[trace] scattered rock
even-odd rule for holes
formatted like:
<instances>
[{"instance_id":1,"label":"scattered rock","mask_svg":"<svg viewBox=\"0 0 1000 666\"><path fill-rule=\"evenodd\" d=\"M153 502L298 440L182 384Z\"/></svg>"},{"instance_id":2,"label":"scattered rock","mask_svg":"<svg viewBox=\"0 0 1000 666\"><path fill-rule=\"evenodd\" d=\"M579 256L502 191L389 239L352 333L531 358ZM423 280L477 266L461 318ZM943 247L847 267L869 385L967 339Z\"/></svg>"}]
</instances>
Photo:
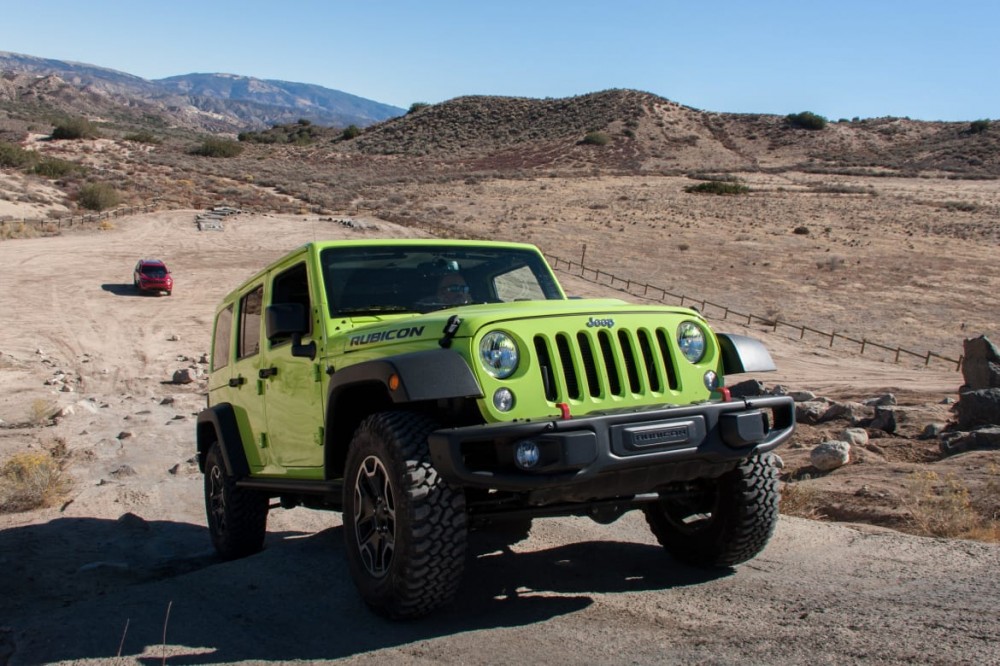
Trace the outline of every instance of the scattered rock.
<instances>
[{"instance_id":1,"label":"scattered rock","mask_svg":"<svg viewBox=\"0 0 1000 666\"><path fill-rule=\"evenodd\" d=\"M813 466L822 471L830 471L847 464L850 460L850 454L851 446L848 442L840 441L826 441L815 447L810 453L810 461Z\"/></svg>"},{"instance_id":2,"label":"scattered rock","mask_svg":"<svg viewBox=\"0 0 1000 666\"><path fill-rule=\"evenodd\" d=\"M845 428L840 435L840 441L844 441L848 443L853 447L863 447L868 444L869 438L867 431L863 428L852 428Z\"/></svg>"},{"instance_id":3,"label":"scattered rock","mask_svg":"<svg viewBox=\"0 0 1000 666\"><path fill-rule=\"evenodd\" d=\"M862 404L873 407L884 406L893 406L897 404L895 396L891 392L877 397L868 399L863 401Z\"/></svg>"},{"instance_id":4,"label":"scattered rock","mask_svg":"<svg viewBox=\"0 0 1000 666\"><path fill-rule=\"evenodd\" d=\"M130 438L134 436L132 432L126 431L121 431L116 437L116 439L120 440L124 440Z\"/></svg>"},{"instance_id":5,"label":"scattered rock","mask_svg":"<svg viewBox=\"0 0 1000 666\"><path fill-rule=\"evenodd\" d=\"M758 380L749 379L729 387L730 394L733 398L737 398L766 395L764 384Z\"/></svg>"},{"instance_id":6,"label":"scattered rock","mask_svg":"<svg viewBox=\"0 0 1000 666\"><path fill-rule=\"evenodd\" d=\"M1000 449L1000 426L991 426L968 432L946 432L941 435L940 442L940 450L947 456L972 450L991 449Z\"/></svg>"},{"instance_id":7,"label":"scattered rock","mask_svg":"<svg viewBox=\"0 0 1000 666\"><path fill-rule=\"evenodd\" d=\"M932 423L926 425L920 435L920 439L938 439L945 430L945 425L938 423Z\"/></svg>"},{"instance_id":8,"label":"scattered rock","mask_svg":"<svg viewBox=\"0 0 1000 666\"><path fill-rule=\"evenodd\" d=\"M187 384L191 383L195 380L194 373L188 368L184 368L175 371L173 374L172 381L175 384Z\"/></svg>"}]
</instances>

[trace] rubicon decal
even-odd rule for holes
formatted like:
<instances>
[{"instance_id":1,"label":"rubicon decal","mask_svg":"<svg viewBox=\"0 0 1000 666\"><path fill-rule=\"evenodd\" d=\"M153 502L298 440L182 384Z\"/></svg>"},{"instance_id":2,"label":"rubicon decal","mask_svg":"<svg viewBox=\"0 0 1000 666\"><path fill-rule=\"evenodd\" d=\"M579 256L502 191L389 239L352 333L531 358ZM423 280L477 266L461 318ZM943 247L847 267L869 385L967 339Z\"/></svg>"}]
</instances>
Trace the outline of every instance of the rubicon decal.
<instances>
[{"instance_id":1,"label":"rubicon decal","mask_svg":"<svg viewBox=\"0 0 1000 666\"><path fill-rule=\"evenodd\" d=\"M592 317L587 322L586 326L590 328L599 327L613 328L615 324L614 320L610 318L601 318L599 319Z\"/></svg>"},{"instance_id":2,"label":"rubicon decal","mask_svg":"<svg viewBox=\"0 0 1000 666\"><path fill-rule=\"evenodd\" d=\"M416 326L376 332L365 335L354 336L350 338L349 346L357 346L381 342L421 336L424 330L424 326Z\"/></svg>"}]
</instances>

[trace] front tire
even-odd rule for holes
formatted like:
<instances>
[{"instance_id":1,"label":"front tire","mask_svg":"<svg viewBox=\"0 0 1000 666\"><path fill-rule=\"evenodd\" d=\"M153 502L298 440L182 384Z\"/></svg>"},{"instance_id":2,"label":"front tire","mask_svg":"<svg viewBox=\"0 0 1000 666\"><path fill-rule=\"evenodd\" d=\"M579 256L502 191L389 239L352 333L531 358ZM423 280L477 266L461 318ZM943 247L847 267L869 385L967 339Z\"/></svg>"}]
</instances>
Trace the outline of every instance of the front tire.
<instances>
[{"instance_id":1,"label":"front tire","mask_svg":"<svg viewBox=\"0 0 1000 666\"><path fill-rule=\"evenodd\" d=\"M456 595L463 571L467 539L467 522L464 495L446 484L431 465L427 437L436 427L434 422L420 415L406 412L385 412L371 415L359 426L351 443L346 463L343 510L346 549L350 572L363 599L375 612L394 619L418 617L451 602Z\"/></svg>"},{"instance_id":2,"label":"front tire","mask_svg":"<svg viewBox=\"0 0 1000 666\"><path fill-rule=\"evenodd\" d=\"M237 487L234 478L227 473L220 446L217 442L212 444L206 457L204 486L207 520L212 543L221 557L228 560L240 558L260 551L263 547L269 503L268 496L257 491Z\"/></svg>"},{"instance_id":3,"label":"front tire","mask_svg":"<svg viewBox=\"0 0 1000 666\"><path fill-rule=\"evenodd\" d=\"M664 497L644 508L646 519L657 540L676 558L686 563L702 567L730 567L752 559L763 550L773 533L779 516L779 490L777 468L773 454L767 453L753 456L743 461L733 470L718 478L698 481L696 492L679 499Z\"/></svg>"}]
</instances>

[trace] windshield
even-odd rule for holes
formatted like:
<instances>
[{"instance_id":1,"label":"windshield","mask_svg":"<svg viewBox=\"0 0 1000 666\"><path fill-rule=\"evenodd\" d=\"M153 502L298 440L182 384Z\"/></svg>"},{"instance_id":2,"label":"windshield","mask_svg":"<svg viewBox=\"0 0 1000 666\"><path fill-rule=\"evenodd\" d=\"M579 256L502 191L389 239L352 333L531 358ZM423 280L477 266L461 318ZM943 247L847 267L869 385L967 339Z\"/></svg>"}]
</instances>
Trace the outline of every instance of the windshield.
<instances>
[{"instance_id":1,"label":"windshield","mask_svg":"<svg viewBox=\"0 0 1000 666\"><path fill-rule=\"evenodd\" d=\"M434 245L326 248L321 254L327 298L333 316L429 311L466 304L507 302L521 300L551 300L564 298L545 262L534 252L511 248L435 246Z\"/></svg>"},{"instance_id":2,"label":"windshield","mask_svg":"<svg viewBox=\"0 0 1000 666\"><path fill-rule=\"evenodd\" d=\"M144 266L141 271L143 275L153 278L162 278L166 277L167 273L166 269L161 266Z\"/></svg>"}]
</instances>

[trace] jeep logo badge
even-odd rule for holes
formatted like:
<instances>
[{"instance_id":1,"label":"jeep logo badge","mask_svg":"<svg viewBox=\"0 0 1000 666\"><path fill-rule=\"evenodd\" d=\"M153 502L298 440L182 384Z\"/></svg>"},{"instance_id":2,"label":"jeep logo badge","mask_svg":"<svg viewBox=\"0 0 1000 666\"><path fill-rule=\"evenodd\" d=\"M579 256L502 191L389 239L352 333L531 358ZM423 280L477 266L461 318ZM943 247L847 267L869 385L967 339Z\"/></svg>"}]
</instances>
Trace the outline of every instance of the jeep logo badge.
<instances>
[{"instance_id":1,"label":"jeep logo badge","mask_svg":"<svg viewBox=\"0 0 1000 666\"><path fill-rule=\"evenodd\" d=\"M586 325L589 328L600 327L613 328L615 323L613 319L610 318L596 319L594 317L590 317Z\"/></svg>"}]
</instances>

